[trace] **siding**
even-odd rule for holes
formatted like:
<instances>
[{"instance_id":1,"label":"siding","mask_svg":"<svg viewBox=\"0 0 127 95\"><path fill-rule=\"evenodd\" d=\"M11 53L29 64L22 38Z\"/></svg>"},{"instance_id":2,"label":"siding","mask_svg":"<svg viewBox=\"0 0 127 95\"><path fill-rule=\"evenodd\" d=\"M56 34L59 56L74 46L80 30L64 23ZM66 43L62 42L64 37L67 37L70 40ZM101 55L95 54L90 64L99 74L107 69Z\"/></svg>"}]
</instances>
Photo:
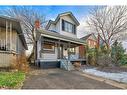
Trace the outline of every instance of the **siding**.
<instances>
[{"instance_id":1,"label":"siding","mask_svg":"<svg viewBox=\"0 0 127 95\"><path fill-rule=\"evenodd\" d=\"M17 35L16 39L17 37L16 42L16 52L20 54L23 53L25 53L25 49L21 41L21 40L17 34L16 37Z\"/></svg>"},{"instance_id":2,"label":"siding","mask_svg":"<svg viewBox=\"0 0 127 95\"><path fill-rule=\"evenodd\" d=\"M40 59L41 58L40 54L41 50L41 37L37 42L37 59Z\"/></svg>"},{"instance_id":3,"label":"siding","mask_svg":"<svg viewBox=\"0 0 127 95\"><path fill-rule=\"evenodd\" d=\"M52 24L51 24L48 30L52 30L56 31L56 25Z\"/></svg>"},{"instance_id":4,"label":"siding","mask_svg":"<svg viewBox=\"0 0 127 95\"><path fill-rule=\"evenodd\" d=\"M70 37L75 38L77 38L77 27L76 30L76 34L71 33L64 31L62 31L62 28L60 28L60 34ZM62 26L62 22L61 24L62 21L61 20L63 19L73 24L75 24L75 23L69 15L65 15L67 16L62 16L60 19L60 27L63 27Z\"/></svg>"},{"instance_id":5,"label":"siding","mask_svg":"<svg viewBox=\"0 0 127 95\"><path fill-rule=\"evenodd\" d=\"M52 53L41 53L42 59L49 59L50 60L57 59L57 47L55 47L55 53L54 54Z\"/></svg>"},{"instance_id":6,"label":"siding","mask_svg":"<svg viewBox=\"0 0 127 95\"><path fill-rule=\"evenodd\" d=\"M13 59L17 58L16 57L16 55L11 53L5 52L1 52L0 50L0 67L6 67L10 66L13 62Z\"/></svg>"}]
</instances>

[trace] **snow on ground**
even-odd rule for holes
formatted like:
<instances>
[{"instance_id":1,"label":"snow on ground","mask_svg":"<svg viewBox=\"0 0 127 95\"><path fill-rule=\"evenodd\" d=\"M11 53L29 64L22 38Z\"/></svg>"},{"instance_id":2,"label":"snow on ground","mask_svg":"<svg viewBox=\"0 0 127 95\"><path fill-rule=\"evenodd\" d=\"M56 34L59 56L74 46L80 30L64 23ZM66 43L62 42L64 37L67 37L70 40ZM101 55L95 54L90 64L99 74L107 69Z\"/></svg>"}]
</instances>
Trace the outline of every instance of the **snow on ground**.
<instances>
[{"instance_id":1,"label":"snow on ground","mask_svg":"<svg viewBox=\"0 0 127 95\"><path fill-rule=\"evenodd\" d=\"M127 83L127 72L114 73L110 73L97 70L96 68L91 68L93 69L83 69L83 73L84 72L98 76L102 77L113 80L120 82Z\"/></svg>"}]
</instances>

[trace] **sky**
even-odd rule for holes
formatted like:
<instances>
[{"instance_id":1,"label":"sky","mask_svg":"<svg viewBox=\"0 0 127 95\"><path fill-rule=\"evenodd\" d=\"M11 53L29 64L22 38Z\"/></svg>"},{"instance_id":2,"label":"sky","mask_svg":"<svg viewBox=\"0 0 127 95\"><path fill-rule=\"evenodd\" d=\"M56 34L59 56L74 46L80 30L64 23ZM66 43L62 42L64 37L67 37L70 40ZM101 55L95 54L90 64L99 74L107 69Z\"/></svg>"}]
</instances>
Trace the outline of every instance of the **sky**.
<instances>
[{"instance_id":1,"label":"sky","mask_svg":"<svg viewBox=\"0 0 127 95\"><path fill-rule=\"evenodd\" d=\"M47 21L48 20L55 20L58 14L65 12L71 11L77 19L79 21L80 25L78 26L77 37L80 38L88 34L89 34L89 33L86 28L86 24L87 16L89 16L89 11L95 7L95 6L82 5L78 6L77 5L73 6L75 5L63 6L64 5L60 6L60 5L55 6L43 5L41 6L25 6L27 7L31 7L37 10L43 14L45 15ZM4 10L4 9L12 7L13 6L0 6L0 10ZM126 42L122 45L127 48L127 42Z\"/></svg>"},{"instance_id":2,"label":"sky","mask_svg":"<svg viewBox=\"0 0 127 95\"><path fill-rule=\"evenodd\" d=\"M58 14L65 12L71 11L77 19L79 21L80 25L79 27L78 25L78 29L77 36L79 38L85 36L87 34L85 30L85 24L86 24L85 22L87 18L88 14L89 16L89 11L96 6L80 5L81 6L74 5L76 6L72 5L66 6L61 5L63 6L58 5L54 6L44 5L42 6L25 6L27 7L31 7L35 9L45 15L46 20L51 20L49 19L54 20L56 19L54 18L56 18ZM7 8L11 7L13 6L0 6L0 10L3 10Z\"/></svg>"},{"instance_id":3,"label":"sky","mask_svg":"<svg viewBox=\"0 0 127 95\"><path fill-rule=\"evenodd\" d=\"M58 14L65 12L69 12L68 11L72 12L75 17L76 17L80 24L78 27L77 32L77 37L80 38L88 34L85 27L86 23L85 22L87 18L88 14L89 16L89 11L96 6L85 6L87 5L81 6L76 6L72 5L68 6L57 6L59 5L55 6L44 5L42 6L25 6L27 7L31 7L35 9L45 15L46 20L55 20ZM0 10L3 10L7 8L14 7L12 6L0 6ZM29 45L29 50L27 51L28 55L31 51L32 47L30 46Z\"/></svg>"}]
</instances>

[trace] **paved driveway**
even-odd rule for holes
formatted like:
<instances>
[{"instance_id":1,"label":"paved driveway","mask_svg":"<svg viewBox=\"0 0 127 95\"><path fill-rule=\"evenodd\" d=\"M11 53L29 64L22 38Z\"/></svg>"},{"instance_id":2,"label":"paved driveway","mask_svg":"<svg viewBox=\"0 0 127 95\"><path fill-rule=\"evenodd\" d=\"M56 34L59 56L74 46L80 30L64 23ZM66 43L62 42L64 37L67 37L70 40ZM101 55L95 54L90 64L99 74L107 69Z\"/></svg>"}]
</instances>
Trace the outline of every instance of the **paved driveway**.
<instances>
[{"instance_id":1,"label":"paved driveway","mask_svg":"<svg viewBox=\"0 0 127 95\"><path fill-rule=\"evenodd\" d=\"M22 88L25 89L117 89L117 88L110 85L106 84L103 82L97 81L83 76L78 74L79 73L75 73L78 71L70 71L70 72L59 69L48 69L44 70L40 69L41 70L35 70L31 71L27 78L26 79Z\"/></svg>"}]
</instances>

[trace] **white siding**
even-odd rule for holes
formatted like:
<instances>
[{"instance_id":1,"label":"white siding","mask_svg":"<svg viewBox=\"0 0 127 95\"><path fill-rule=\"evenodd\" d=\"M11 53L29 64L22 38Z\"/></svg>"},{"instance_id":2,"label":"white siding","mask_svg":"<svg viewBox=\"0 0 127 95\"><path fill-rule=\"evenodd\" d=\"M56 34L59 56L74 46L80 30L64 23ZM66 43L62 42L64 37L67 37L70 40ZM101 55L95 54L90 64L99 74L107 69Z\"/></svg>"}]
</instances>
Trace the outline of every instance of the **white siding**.
<instances>
[{"instance_id":1,"label":"white siding","mask_svg":"<svg viewBox=\"0 0 127 95\"><path fill-rule=\"evenodd\" d=\"M48 60L46 59L52 60L57 59L57 47L55 47L55 53L42 53L42 59L46 60L44 59Z\"/></svg>"},{"instance_id":2,"label":"white siding","mask_svg":"<svg viewBox=\"0 0 127 95\"><path fill-rule=\"evenodd\" d=\"M17 34L17 41L16 48L16 52L20 54L23 53L25 53L25 49L21 40Z\"/></svg>"},{"instance_id":3,"label":"white siding","mask_svg":"<svg viewBox=\"0 0 127 95\"><path fill-rule=\"evenodd\" d=\"M77 35L75 34L64 31L62 31L62 28L60 29L60 31L61 29L60 34L70 37L75 38L77 38ZM67 16L63 16L59 19L62 20L63 19L73 24L75 24L75 23L69 15L65 15ZM62 21L60 21L60 26L61 28L62 26ZM77 28L75 29L77 30ZM77 32L78 31L76 31L76 32Z\"/></svg>"},{"instance_id":4,"label":"white siding","mask_svg":"<svg viewBox=\"0 0 127 95\"><path fill-rule=\"evenodd\" d=\"M52 30L56 31L56 25L52 24L51 24L48 30Z\"/></svg>"},{"instance_id":5,"label":"white siding","mask_svg":"<svg viewBox=\"0 0 127 95\"><path fill-rule=\"evenodd\" d=\"M37 43L37 59L40 59L41 45L41 39L39 39Z\"/></svg>"},{"instance_id":6,"label":"white siding","mask_svg":"<svg viewBox=\"0 0 127 95\"><path fill-rule=\"evenodd\" d=\"M59 32L60 32L60 19L56 24L56 31Z\"/></svg>"},{"instance_id":7,"label":"white siding","mask_svg":"<svg viewBox=\"0 0 127 95\"><path fill-rule=\"evenodd\" d=\"M69 36L67 37L77 38L77 25L76 28L76 34L71 33L64 31L62 31L62 19L63 19L73 24L75 24L75 23L71 17L72 16L66 15L65 16L61 16L57 23L56 22L56 26L55 24L51 24L48 30L53 30L60 33L62 35Z\"/></svg>"}]
</instances>

